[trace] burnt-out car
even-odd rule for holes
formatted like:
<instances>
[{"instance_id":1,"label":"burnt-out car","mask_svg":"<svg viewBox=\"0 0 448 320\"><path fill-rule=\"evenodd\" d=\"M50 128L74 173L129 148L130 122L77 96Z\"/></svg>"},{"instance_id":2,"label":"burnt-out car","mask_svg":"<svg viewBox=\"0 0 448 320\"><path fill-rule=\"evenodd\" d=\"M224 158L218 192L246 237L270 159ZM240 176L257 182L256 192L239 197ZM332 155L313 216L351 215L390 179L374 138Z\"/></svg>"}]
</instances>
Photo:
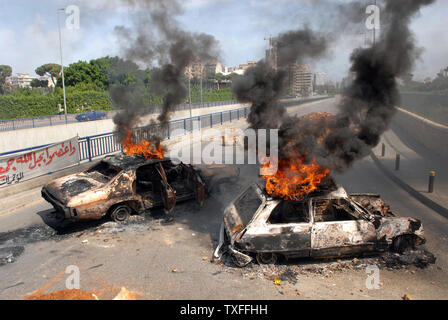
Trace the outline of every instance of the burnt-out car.
<instances>
[{"instance_id":1,"label":"burnt-out car","mask_svg":"<svg viewBox=\"0 0 448 320\"><path fill-rule=\"evenodd\" d=\"M258 263L276 263L278 256L291 257L316 257L327 258L358 255L379 252L391 249L401 252L410 247L425 243L423 227L418 219L399 217L391 211L379 195L369 194L348 194L342 187L334 185L330 190L314 192L300 201L288 201L270 197L262 187L255 183L249 187L225 209L220 234L220 242L215 252L215 258L227 249L236 265L241 267L247 265L255 257Z\"/></svg>"},{"instance_id":2,"label":"burnt-out car","mask_svg":"<svg viewBox=\"0 0 448 320\"><path fill-rule=\"evenodd\" d=\"M138 155L131 156L121 154L105 158L86 171L53 180L44 185L41 192L44 199L52 204L58 214L59 220L67 219L76 220L100 219L107 214L115 221L124 221L133 213L140 213L155 207L163 207L166 212L170 212L177 202L194 199L202 205L210 186L219 183L221 179L237 176L239 172L232 168L217 166L191 166L178 161L167 158L161 159L147 159Z\"/></svg>"}]
</instances>

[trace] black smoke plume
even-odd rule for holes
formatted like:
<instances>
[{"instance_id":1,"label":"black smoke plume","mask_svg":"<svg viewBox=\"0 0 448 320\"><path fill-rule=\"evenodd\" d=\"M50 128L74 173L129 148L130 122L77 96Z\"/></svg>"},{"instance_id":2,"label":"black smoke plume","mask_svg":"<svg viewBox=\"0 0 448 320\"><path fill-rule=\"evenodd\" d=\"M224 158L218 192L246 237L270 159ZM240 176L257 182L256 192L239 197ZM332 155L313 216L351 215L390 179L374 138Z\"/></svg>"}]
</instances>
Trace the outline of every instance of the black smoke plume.
<instances>
[{"instance_id":1,"label":"black smoke plume","mask_svg":"<svg viewBox=\"0 0 448 320\"><path fill-rule=\"evenodd\" d=\"M183 82L185 70L192 62L197 61L204 63L217 59L219 55L219 44L211 35L183 31L175 17L182 13L182 7L178 1L172 0L120 0L135 12L132 27L118 26L115 30L126 58L149 68L159 66L151 70L151 84L147 95L163 96L163 103L161 112L157 119L161 129L165 128L175 107L183 102L187 94ZM151 111L142 108L144 104L140 97L145 93L135 92L133 86L117 86L112 89L111 98L123 111L117 114L114 121L121 136L125 133L124 128L131 128L139 122L141 116Z\"/></svg>"},{"instance_id":2,"label":"black smoke plume","mask_svg":"<svg viewBox=\"0 0 448 320\"><path fill-rule=\"evenodd\" d=\"M424 6L432 4L436 0L386 0L379 2L382 7L381 22L382 29L380 39L369 48L355 50L351 56L351 71L354 76L352 84L346 89L338 106L339 113L333 116L290 118L278 104L279 93L270 88L280 88L280 84L274 83L279 79L267 73L256 73L259 77L254 77L254 70L248 70L246 78L254 78L251 86L246 84L246 90L241 89L242 83L238 82L234 88L237 97L243 101L248 101L249 92L253 93L251 115L249 121L251 126L257 128L279 128L279 157L283 159L300 158L308 162L316 159L320 166L338 172L342 172L351 166L353 162L368 155L373 147L377 145L381 136L387 129L399 103L399 95L396 79L410 72L420 51L415 45L413 35L409 28L410 20ZM264 99L255 93L265 86L276 94L267 95L271 99ZM302 47L300 52L309 52L315 55L315 44L310 49ZM277 114L282 115L273 122L272 117ZM295 47L293 40L290 46ZM290 43L285 43L287 49ZM301 46L307 46L306 42Z\"/></svg>"},{"instance_id":3,"label":"black smoke plume","mask_svg":"<svg viewBox=\"0 0 448 320\"><path fill-rule=\"evenodd\" d=\"M285 110L283 106L278 103L279 98L284 95L288 87L288 80L289 72L286 68L293 63L297 62L301 63L305 58L314 59L322 57L326 52L328 46L326 36L312 32L308 27L300 30L292 31L279 35L275 40L277 50L275 54L278 59L264 59L260 61L254 66L247 69L244 75L236 77L233 82L232 87L233 92L238 100L242 102L251 102L251 108L248 117L248 121L252 128L265 128L269 129L278 128L282 121L285 114Z\"/></svg>"}]
</instances>

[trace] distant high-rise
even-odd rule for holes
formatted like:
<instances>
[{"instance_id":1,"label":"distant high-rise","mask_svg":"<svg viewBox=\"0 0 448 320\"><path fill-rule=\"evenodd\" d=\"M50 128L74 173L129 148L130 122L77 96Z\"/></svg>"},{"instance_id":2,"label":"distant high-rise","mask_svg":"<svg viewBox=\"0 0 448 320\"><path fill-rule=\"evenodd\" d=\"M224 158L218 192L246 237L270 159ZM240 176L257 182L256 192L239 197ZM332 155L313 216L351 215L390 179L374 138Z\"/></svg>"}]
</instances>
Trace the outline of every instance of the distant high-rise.
<instances>
[{"instance_id":1,"label":"distant high-rise","mask_svg":"<svg viewBox=\"0 0 448 320\"><path fill-rule=\"evenodd\" d=\"M314 74L314 87L323 86L326 84L326 73L322 72L318 72Z\"/></svg>"},{"instance_id":2,"label":"distant high-rise","mask_svg":"<svg viewBox=\"0 0 448 320\"><path fill-rule=\"evenodd\" d=\"M274 70L277 70L278 66L277 60L278 58L278 53L277 55L278 50L277 48L277 44L276 40L272 38L272 36L269 37L264 39L269 41L269 48L270 49L266 50L266 61L270 63L273 66Z\"/></svg>"},{"instance_id":3,"label":"distant high-rise","mask_svg":"<svg viewBox=\"0 0 448 320\"><path fill-rule=\"evenodd\" d=\"M281 69L287 72L287 84L289 91L296 95L303 95L307 96L312 94L313 90L313 75L308 64L304 64L298 62L282 67ZM266 61L269 62L276 71L279 69L278 64L278 51L277 40L274 38L270 37L264 39L269 41L269 48L266 52Z\"/></svg>"},{"instance_id":4,"label":"distant high-rise","mask_svg":"<svg viewBox=\"0 0 448 320\"><path fill-rule=\"evenodd\" d=\"M205 70L204 66L200 60L198 59L196 60L195 60L186 67L185 71L185 75L191 79L193 78L197 78L197 79L201 78L201 73L203 77L204 75L205 77Z\"/></svg>"},{"instance_id":5,"label":"distant high-rise","mask_svg":"<svg viewBox=\"0 0 448 320\"><path fill-rule=\"evenodd\" d=\"M292 90L294 94L298 94L303 96L307 96L312 94L313 90L313 75L308 64L295 63L291 65L292 81Z\"/></svg>"}]
</instances>

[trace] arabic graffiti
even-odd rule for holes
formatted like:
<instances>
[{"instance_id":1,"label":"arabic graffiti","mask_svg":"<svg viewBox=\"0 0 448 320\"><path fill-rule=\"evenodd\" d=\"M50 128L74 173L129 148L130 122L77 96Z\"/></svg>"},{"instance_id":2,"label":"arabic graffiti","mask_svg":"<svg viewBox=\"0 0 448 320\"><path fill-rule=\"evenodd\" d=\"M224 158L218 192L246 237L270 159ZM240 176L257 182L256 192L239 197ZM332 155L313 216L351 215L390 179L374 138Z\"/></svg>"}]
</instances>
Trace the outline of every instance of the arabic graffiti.
<instances>
[{"instance_id":1,"label":"arabic graffiti","mask_svg":"<svg viewBox=\"0 0 448 320\"><path fill-rule=\"evenodd\" d=\"M22 172L18 172L20 173L15 173L11 175L5 175L0 178L0 186L13 184L18 183L24 178L24 173Z\"/></svg>"},{"instance_id":2,"label":"arabic graffiti","mask_svg":"<svg viewBox=\"0 0 448 320\"><path fill-rule=\"evenodd\" d=\"M0 186L13 184L39 175L47 173L51 170L59 169L79 161L79 154L77 138L73 138L73 139L41 149L24 154L8 158L0 159Z\"/></svg>"}]
</instances>

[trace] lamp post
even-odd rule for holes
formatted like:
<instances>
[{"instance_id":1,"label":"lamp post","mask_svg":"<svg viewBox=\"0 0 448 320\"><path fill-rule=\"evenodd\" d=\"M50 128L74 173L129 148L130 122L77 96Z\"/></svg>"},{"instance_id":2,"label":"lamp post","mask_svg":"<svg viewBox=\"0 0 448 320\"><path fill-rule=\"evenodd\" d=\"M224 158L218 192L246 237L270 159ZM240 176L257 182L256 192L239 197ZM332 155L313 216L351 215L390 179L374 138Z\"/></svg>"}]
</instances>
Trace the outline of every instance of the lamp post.
<instances>
[{"instance_id":1,"label":"lamp post","mask_svg":"<svg viewBox=\"0 0 448 320\"><path fill-rule=\"evenodd\" d=\"M67 111L66 96L65 85L64 72L63 59L62 42L61 33L60 20L60 16L59 11L65 11L65 9L63 8L57 10L58 25L59 35L60 54L61 58L61 68L63 91L64 104L65 116L65 121L66 125L68 123L67 116Z\"/></svg>"},{"instance_id":2,"label":"lamp post","mask_svg":"<svg viewBox=\"0 0 448 320\"><path fill-rule=\"evenodd\" d=\"M376 29L374 26L373 31L373 43L375 46L376 42ZM374 3L375 6L377 6L377 0L375 0Z\"/></svg>"},{"instance_id":3,"label":"lamp post","mask_svg":"<svg viewBox=\"0 0 448 320\"><path fill-rule=\"evenodd\" d=\"M191 82L190 76L191 78L191 73L189 73L188 76L188 81L189 97L189 106L190 120L192 117L192 112L191 95L191 86L190 82Z\"/></svg>"},{"instance_id":4,"label":"lamp post","mask_svg":"<svg viewBox=\"0 0 448 320\"><path fill-rule=\"evenodd\" d=\"M203 89L202 85L203 77L203 71L204 69L201 61L201 71L200 86L201 102L201 107L203 107Z\"/></svg>"}]
</instances>

